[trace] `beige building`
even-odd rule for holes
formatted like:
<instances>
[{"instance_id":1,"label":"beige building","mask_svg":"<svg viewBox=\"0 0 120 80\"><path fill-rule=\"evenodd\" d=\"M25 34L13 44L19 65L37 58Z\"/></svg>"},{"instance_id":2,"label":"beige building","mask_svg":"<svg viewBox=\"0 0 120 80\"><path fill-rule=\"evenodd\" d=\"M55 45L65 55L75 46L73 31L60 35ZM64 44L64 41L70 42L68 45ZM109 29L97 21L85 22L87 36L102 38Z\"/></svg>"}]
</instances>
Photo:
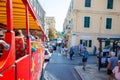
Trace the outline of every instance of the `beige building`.
<instances>
[{"instance_id":1,"label":"beige building","mask_svg":"<svg viewBox=\"0 0 120 80\"><path fill-rule=\"evenodd\" d=\"M83 44L87 47L90 52L92 52L93 48L94 45L98 47L98 43L99 44L97 40L98 37L107 38L120 38L120 0L71 0L70 6L69 7L68 12L65 19L64 24L63 23L65 33L68 39L68 45L70 46L74 45ZM109 43L107 42L102 46L109 45Z\"/></svg>"},{"instance_id":2,"label":"beige building","mask_svg":"<svg viewBox=\"0 0 120 80\"><path fill-rule=\"evenodd\" d=\"M49 27L55 28L55 22L56 24L55 19L54 17L53 17L45 17L45 21Z\"/></svg>"},{"instance_id":3,"label":"beige building","mask_svg":"<svg viewBox=\"0 0 120 80\"><path fill-rule=\"evenodd\" d=\"M45 17L45 29L46 27L45 31L47 34L48 36L49 34L49 28L50 28L56 33L55 27L56 21L55 23L55 18L53 17Z\"/></svg>"}]
</instances>

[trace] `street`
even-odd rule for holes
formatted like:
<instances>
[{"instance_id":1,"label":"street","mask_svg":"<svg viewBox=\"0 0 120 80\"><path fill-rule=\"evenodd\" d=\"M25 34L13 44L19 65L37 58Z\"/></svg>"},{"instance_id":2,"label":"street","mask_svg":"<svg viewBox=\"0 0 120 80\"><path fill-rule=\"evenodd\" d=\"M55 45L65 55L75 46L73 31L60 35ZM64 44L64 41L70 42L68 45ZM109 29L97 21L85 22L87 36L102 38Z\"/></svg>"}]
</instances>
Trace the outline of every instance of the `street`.
<instances>
[{"instance_id":1,"label":"street","mask_svg":"<svg viewBox=\"0 0 120 80\"><path fill-rule=\"evenodd\" d=\"M53 53L50 60L46 65L45 70L44 68L44 73L43 74L44 78L41 79L44 80L78 80L76 76L76 74L74 70L74 67L77 66L82 65L81 58L82 60L81 56L80 56L76 53L74 54L73 59L73 60L68 59L67 57L63 55L57 50L57 51ZM89 56L88 63L89 64L96 64L96 57L94 56Z\"/></svg>"}]
</instances>

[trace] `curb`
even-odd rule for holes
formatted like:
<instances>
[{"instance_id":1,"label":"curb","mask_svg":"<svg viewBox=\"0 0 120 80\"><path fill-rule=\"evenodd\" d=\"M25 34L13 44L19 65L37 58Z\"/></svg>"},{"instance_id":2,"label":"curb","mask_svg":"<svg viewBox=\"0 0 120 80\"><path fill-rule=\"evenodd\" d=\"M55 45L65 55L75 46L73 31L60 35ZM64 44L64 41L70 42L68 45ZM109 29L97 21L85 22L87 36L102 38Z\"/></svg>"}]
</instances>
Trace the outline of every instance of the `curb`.
<instances>
[{"instance_id":1,"label":"curb","mask_svg":"<svg viewBox=\"0 0 120 80\"><path fill-rule=\"evenodd\" d=\"M75 68L74 67L74 71L78 80L82 80L81 76L79 74Z\"/></svg>"},{"instance_id":2,"label":"curb","mask_svg":"<svg viewBox=\"0 0 120 80\"><path fill-rule=\"evenodd\" d=\"M104 72L107 71L103 69L100 73L97 69L98 68L94 66L96 65L91 66L93 65L89 65L88 67L87 65L87 70L85 71L82 70L81 66L78 66L74 67L75 74L77 79L80 80L107 80L107 76L106 78L107 74Z\"/></svg>"}]
</instances>

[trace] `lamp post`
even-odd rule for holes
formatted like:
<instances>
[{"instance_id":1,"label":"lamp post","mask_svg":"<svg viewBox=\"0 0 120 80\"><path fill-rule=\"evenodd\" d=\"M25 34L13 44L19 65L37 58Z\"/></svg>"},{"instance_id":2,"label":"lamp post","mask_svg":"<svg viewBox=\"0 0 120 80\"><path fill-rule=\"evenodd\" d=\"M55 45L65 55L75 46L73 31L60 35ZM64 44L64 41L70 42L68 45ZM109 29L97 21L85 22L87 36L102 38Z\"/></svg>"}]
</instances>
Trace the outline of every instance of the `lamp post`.
<instances>
[{"instance_id":1,"label":"lamp post","mask_svg":"<svg viewBox=\"0 0 120 80\"><path fill-rule=\"evenodd\" d=\"M99 40L99 46L100 44L99 49L99 60L98 69L100 72L101 62L101 58L102 46L102 40Z\"/></svg>"}]
</instances>

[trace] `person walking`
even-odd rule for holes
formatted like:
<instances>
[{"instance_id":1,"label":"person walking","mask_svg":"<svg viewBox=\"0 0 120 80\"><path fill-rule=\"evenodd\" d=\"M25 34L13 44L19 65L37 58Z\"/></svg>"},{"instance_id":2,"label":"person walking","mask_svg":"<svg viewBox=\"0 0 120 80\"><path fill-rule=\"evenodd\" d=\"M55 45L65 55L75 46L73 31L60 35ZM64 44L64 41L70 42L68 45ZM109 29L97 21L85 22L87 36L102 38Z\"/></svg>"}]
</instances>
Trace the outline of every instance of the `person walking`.
<instances>
[{"instance_id":1,"label":"person walking","mask_svg":"<svg viewBox=\"0 0 120 80\"><path fill-rule=\"evenodd\" d=\"M117 66L112 70L114 78L114 80L120 80L120 60L118 60L118 66Z\"/></svg>"},{"instance_id":2,"label":"person walking","mask_svg":"<svg viewBox=\"0 0 120 80\"><path fill-rule=\"evenodd\" d=\"M61 54L65 53L64 52L64 45L62 44L61 50Z\"/></svg>"},{"instance_id":3,"label":"person walking","mask_svg":"<svg viewBox=\"0 0 120 80\"><path fill-rule=\"evenodd\" d=\"M70 49L70 59L71 61L74 54L74 48L73 45Z\"/></svg>"},{"instance_id":4,"label":"person walking","mask_svg":"<svg viewBox=\"0 0 120 80\"><path fill-rule=\"evenodd\" d=\"M66 45L65 44L64 51L64 55L68 56L67 55L68 53L68 49Z\"/></svg>"},{"instance_id":5,"label":"person walking","mask_svg":"<svg viewBox=\"0 0 120 80\"><path fill-rule=\"evenodd\" d=\"M110 55L111 56L108 60L107 71L107 76L108 74L107 80L111 80L111 76L113 75L112 71L114 68L114 67L118 65L118 57L116 57L114 52L111 52Z\"/></svg>"},{"instance_id":6,"label":"person walking","mask_svg":"<svg viewBox=\"0 0 120 80\"><path fill-rule=\"evenodd\" d=\"M120 47L118 47L117 50L117 56L120 60Z\"/></svg>"},{"instance_id":7,"label":"person walking","mask_svg":"<svg viewBox=\"0 0 120 80\"><path fill-rule=\"evenodd\" d=\"M83 69L85 72L85 69L88 57L89 53L90 52L88 52L86 47L84 47L84 50L82 56L83 56L82 59Z\"/></svg>"},{"instance_id":8,"label":"person walking","mask_svg":"<svg viewBox=\"0 0 120 80\"><path fill-rule=\"evenodd\" d=\"M83 52L84 47L83 44L79 44L79 54L80 56Z\"/></svg>"},{"instance_id":9,"label":"person walking","mask_svg":"<svg viewBox=\"0 0 120 80\"><path fill-rule=\"evenodd\" d=\"M96 46L93 46L93 55L97 55L96 54L97 49Z\"/></svg>"}]
</instances>

